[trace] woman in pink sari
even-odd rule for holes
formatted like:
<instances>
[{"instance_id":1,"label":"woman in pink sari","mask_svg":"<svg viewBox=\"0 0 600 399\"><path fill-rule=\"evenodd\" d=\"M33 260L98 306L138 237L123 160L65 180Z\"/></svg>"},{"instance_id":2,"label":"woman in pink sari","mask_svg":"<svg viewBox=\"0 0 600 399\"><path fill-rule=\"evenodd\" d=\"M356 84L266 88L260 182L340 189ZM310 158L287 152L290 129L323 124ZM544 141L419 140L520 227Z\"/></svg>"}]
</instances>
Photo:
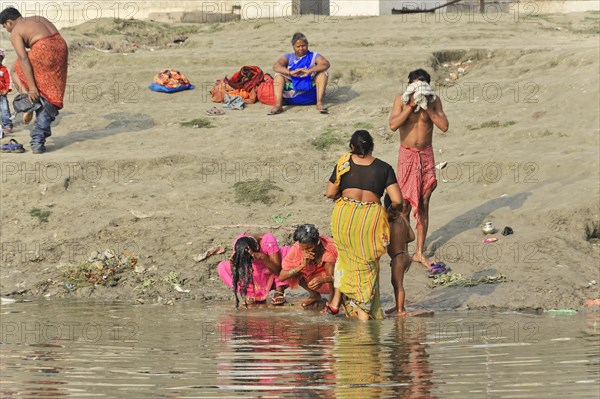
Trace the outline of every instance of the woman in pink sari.
<instances>
[{"instance_id":1,"label":"woman in pink sari","mask_svg":"<svg viewBox=\"0 0 600 399\"><path fill-rule=\"evenodd\" d=\"M240 307L238 293L242 296L245 305L266 301L270 291L276 290L270 302L275 306L282 306L285 302L284 292L288 285L277 278L281 270L281 250L285 256L290 247L279 248L277 240L271 233L258 234L244 233L237 237L234 246L234 253L229 261L220 262L218 266L218 273L221 279L228 287L233 289L236 300L236 308Z\"/></svg>"},{"instance_id":2,"label":"woman in pink sari","mask_svg":"<svg viewBox=\"0 0 600 399\"><path fill-rule=\"evenodd\" d=\"M329 293L331 299L333 295L333 272L338 253L332 238L320 235L318 230L314 224L305 224L297 227L293 236L295 243L283 258L281 271L279 275L279 280L288 282L291 288L296 288L299 284L311 294L301 305L305 308L320 301L322 294Z\"/></svg>"}]
</instances>

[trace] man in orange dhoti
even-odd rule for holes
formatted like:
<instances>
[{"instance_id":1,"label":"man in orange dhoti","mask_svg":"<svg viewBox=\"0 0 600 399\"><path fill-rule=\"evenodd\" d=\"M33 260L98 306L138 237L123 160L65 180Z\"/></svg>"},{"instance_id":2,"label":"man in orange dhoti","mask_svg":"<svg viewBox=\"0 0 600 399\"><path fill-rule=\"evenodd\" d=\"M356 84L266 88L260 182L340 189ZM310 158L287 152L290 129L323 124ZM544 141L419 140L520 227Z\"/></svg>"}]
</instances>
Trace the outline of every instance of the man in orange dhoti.
<instances>
[{"instance_id":1,"label":"man in orange dhoti","mask_svg":"<svg viewBox=\"0 0 600 399\"><path fill-rule=\"evenodd\" d=\"M412 259L429 268L432 274L438 274L443 273L445 268L426 258L423 252L429 221L429 203L430 197L437 185L434 156L432 145L433 130L435 126L445 133L449 126L448 120L443 110L441 100L433 91L429 85L431 76L421 68L409 73L409 86L404 94L396 96L388 124L393 132L399 129L401 142L399 154L397 176L399 185L404 196L414 210L414 215L416 219L417 236L415 253Z\"/></svg>"},{"instance_id":2,"label":"man in orange dhoti","mask_svg":"<svg viewBox=\"0 0 600 399\"><path fill-rule=\"evenodd\" d=\"M48 20L42 16L22 17L19 11L11 6L0 12L0 23L10 33L11 41L17 56L13 69L19 79L14 79L14 84L20 93L26 92L33 106L33 110L25 114L23 118L24 123L30 123L34 111L36 115L36 120L30 134L31 138L31 146L33 153L40 154L46 151L45 144L46 138L51 135L51 124L62 108L67 76L68 46L54 25Z\"/></svg>"}]
</instances>

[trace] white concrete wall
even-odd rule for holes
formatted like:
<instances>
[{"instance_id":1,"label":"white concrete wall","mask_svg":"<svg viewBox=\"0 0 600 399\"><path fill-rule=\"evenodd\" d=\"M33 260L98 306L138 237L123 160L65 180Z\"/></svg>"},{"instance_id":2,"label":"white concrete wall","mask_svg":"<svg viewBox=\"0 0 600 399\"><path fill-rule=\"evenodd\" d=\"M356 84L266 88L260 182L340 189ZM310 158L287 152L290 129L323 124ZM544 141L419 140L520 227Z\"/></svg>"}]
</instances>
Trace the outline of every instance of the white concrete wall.
<instances>
[{"instance_id":1,"label":"white concrete wall","mask_svg":"<svg viewBox=\"0 0 600 399\"><path fill-rule=\"evenodd\" d=\"M380 15L380 6L381 0L330 0L330 14L332 17L339 16L375 16Z\"/></svg>"},{"instance_id":2,"label":"white concrete wall","mask_svg":"<svg viewBox=\"0 0 600 399\"><path fill-rule=\"evenodd\" d=\"M525 9L523 11L531 13L534 9L536 14L553 13L584 12L585 11L600 11L600 1L596 0L571 0L567 1L553 0L547 1L537 1L529 5L525 2L520 4L520 8Z\"/></svg>"},{"instance_id":3,"label":"white concrete wall","mask_svg":"<svg viewBox=\"0 0 600 399\"><path fill-rule=\"evenodd\" d=\"M241 5L241 9L236 11L244 19L278 18L284 16L292 15L293 11L292 0L182 0L178 1L152 0L41 0L34 1L27 0L0 1L0 8L12 6L18 9L23 16L40 15L46 17L58 27L72 26L102 18L138 19L142 20L148 18L151 13L174 13L186 11L202 11L206 13L231 13L233 4Z\"/></svg>"},{"instance_id":4,"label":"white concrete wall","mask_svg":"<svg viewBox=\"0 0 600 399\"><path fill-rule=\"evenodd\" d=\"M294 0L180 0L176 1L154 0L96 0L92 1L82 0L0 0L0 8L15 6L24 16L42 15L56 24L59 28L83 23L101 18L146 19L153 13L162 13L190 11L202 11L206 13L231 13L233 4L238 4L241 8L237 13L241 14L241 19L250 20L269 18L292 17L296 12ZM330 0L330 16L371 16L391 14L392 8L401 9L403 4L434 6L446 2L443 0ZM600 9L600 0L542 0L532 1L522 0L519 6L525 13L533 11L539 13L584 11Z\"/></svg>"}]
</instances>

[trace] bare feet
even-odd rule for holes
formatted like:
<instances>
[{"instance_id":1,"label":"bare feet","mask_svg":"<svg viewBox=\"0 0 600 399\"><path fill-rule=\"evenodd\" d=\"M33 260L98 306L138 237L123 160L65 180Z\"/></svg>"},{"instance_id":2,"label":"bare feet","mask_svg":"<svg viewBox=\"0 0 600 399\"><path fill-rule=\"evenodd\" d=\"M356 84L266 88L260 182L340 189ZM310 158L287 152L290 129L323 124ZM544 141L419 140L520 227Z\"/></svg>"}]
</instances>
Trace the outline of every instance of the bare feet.
<instances>
[{"instance_id":1,"label":"bare feet","mask_svg":"<svg viewBox=\"0 0 600 399\"><path fill-rule=\"evenodd\" d=\"M22 118L22 122L26 125L30 123L33 117L33 112L25 112Z\"/></svg>"},{"instance_id":2,"label":"bare feet","mask_svg":"<svg viewBox=\"0 0 600 399\"><path fill-rule=\"evenodd\" d=\"M317 103L316 107L318 111L322 114L327 114L329 113L328 108L321 103Z\"/></svg>"},{"instance_id":3,"label":"bare feet","mask_svg":"<svg viewBox=\"0 0 600 399\"><path fill-rule=\"evenodd\" d=\"M406 310L404 309L399 312L397 311L397 307L395 307L385 311L385 314L389 317L401 317L406 315Z\"/></svg>"},{"instance_id":4,"label":"bare feet","mask_svg":"<svg viewBox=\"0 0 600 399\"><path fill-rule=\"evenodd\" d=\"M309 298L302 302L301 306L306 309L312 305L317 304L320 302L321 298L320 294L314 295L311 294L311 296L309 296Z\"/></svg>"},{"instance_id":5,"label":"bare feet","mask_svg":"<svg viewBox=\"0 0 600 399\"><path fill-rule=\"evenodd\" d=\"M284 110L282 106L274 106L276 107L272 108L268 114L269 115L276 115L284 112Z\"/></svg>"},{"instance_id":6,"label":"bare feet","mask_svg":"<svg viewBox=\"0 0 600 399\"><path fill-rule=\"evenodd\" d=\"M427 258L421 253L415 253L412 258L412 261L420 263L429 269L431 264L435 262Z\"/></svg>"}]
</instances>

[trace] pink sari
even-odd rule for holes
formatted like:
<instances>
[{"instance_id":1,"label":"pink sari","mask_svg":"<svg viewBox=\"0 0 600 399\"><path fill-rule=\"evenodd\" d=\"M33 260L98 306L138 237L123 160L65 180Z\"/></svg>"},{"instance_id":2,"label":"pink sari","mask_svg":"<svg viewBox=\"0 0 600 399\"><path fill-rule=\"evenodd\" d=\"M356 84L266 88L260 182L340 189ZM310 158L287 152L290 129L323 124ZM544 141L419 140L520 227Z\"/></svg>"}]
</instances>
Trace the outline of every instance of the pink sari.
<instances>
[{"instance_id":1,"label":"pink sari","mask_svg":"<svg viewBox=\"0 0 600 399\"><path fill-rule=\"evenodd\" d=\"M252 263L253 269L253 285L248 287L246 297L253 297L258 302L265 301L270 291L282 286L287 288L288 284L279 280L278 276L274 275L261 261L254 260ZM277 240L272 234L267 233L263 235L260 245L260 251L268 256L280 252L282 257L287 253L290 247L279 248ZM218 273L222 281L230 288L232 288L232 282L233 278L230 261L221 261L218 266ZM234 246L238 239L246 235L242 234L235 239Z\"/></svg>"}]
</instances>

